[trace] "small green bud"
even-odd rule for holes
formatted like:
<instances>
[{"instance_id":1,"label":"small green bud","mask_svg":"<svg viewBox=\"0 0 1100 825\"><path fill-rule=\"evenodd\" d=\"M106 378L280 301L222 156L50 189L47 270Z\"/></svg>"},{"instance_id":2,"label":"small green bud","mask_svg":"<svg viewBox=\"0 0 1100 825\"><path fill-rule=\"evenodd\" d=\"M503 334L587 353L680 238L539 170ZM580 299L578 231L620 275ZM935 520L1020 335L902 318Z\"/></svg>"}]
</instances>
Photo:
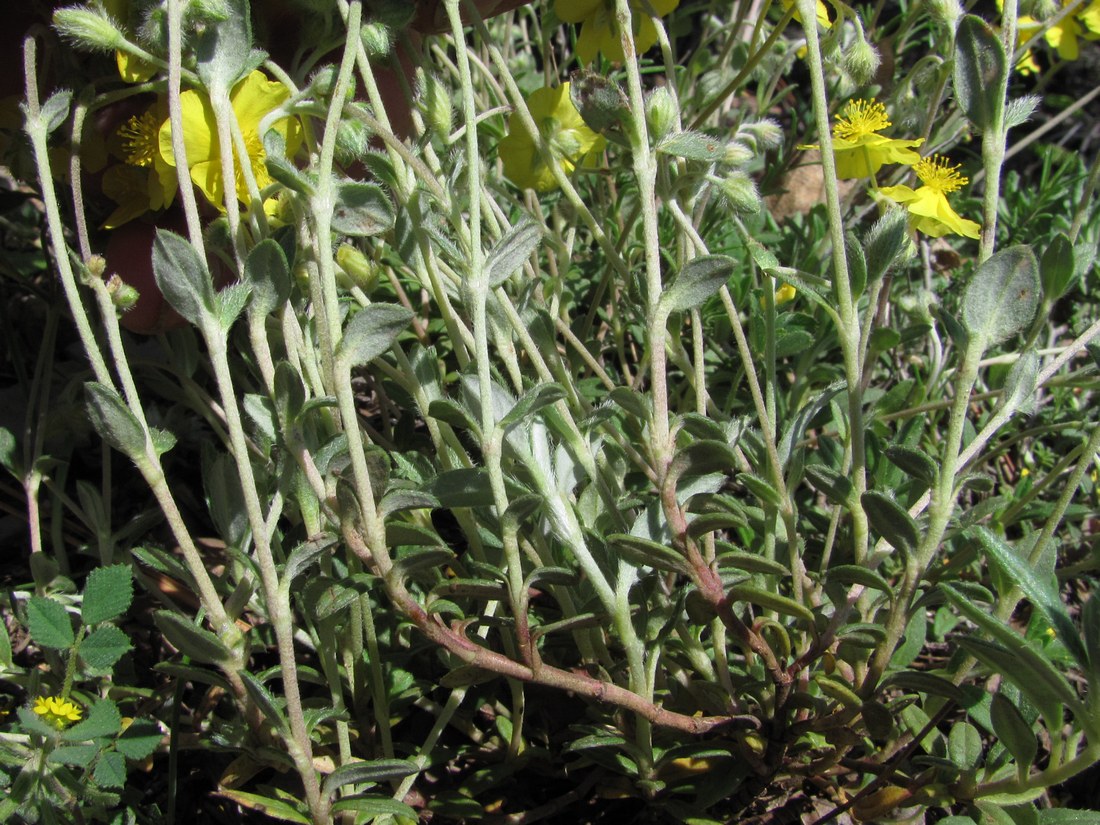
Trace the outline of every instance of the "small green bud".
<instances>
[{"instance_id":1,"label":"small green bud","mask_svg":"<svg viewBox=\"0 0 1100 825\"><path fill-rule=\"evenodd\" d=\"M856 86L865 86L871 83L881 63L881 58L877 50L865 40L861 27L857 27L857 40L843 53L842 64L843 70Z\"/></svg>"},{"instance_id":2,"label":"small green bud","mask_svg":"<svg viewBox=\"0 0 1100 825\"><path fill-rule=\"evenodd\" d=\"M351 244L342 244L336 252L336 262L352 281L357 286L369 295L374 289L378 280L378 269L363 253Z\"/></svg>"},{"instance_id":3,"label":"small green bud","mask_svg":"<svg viewBox=\"0 0 1100 825\"><path fill-rule=\"evenodd\" d=\"M753 158L753 152L748 146L736 141L731 141L724 147L722 162L730 166L742 166Z\"/></svg>"},{"instance_id":4,"label":"small green bud","mask_svg":"<svg viewBox=\"0 0 1100 825\"><path fill-rule=\"evenodd\" d=\"M370 149L371 132L362 122L352 119L345 119L338 125L336 140L336 159L343 166L362 158Z\"/></svg>"},{"instance_id":5,"label":"small green bud","mask_svg":"<svg viewBox=\"0 0 1100 825\"><path fill-rule=\"evenodd\" d=\"M425 73L419 69L421 94L419 98L419 105L426 121L430 128L446 142L453 128L453 108L449 91L443 83L437 76Z\"/></svg>"},{"instance_id":6,"label":"small green bud","mask_svg":"<svg viewBox=\"0 0 1100 825\"><path fill-rule=\"evenodd\" d=\"M312 93L319 97L326 98L330 96L335 89L338 77L338 68L334 66L328 65L317 70L311 78L309 86Z\"/></svg>"},{"instance_id":7,"label":"small green bud","mask_svg":"<svg viewBox=\"0 0 1100 825\"><path fill-rule=\"evenodd\" d=\"M75 44L106 52L114 52L126 41L123 33L119 30L116 22L102 9L90 6L65 8L55 11L53 18L54 26L61 35Z\"/></svg>"},{"instance_id":8,"label":"small green bud","mask_svg":"<svg viewBox=\"0 0 1100 825\"><path fill-rule=\"evenodd\" d=\"M956 30L958 22L964 13L959 0L929 0L928 7L934 20L938 21L947 29L952 32Z\"/></svg>"},{"instance_id":9,"label":"small green bud","mask_svg":"<svg viewBox=\"0 0 1100 825\"><path fill-rule=\"evenodd\" d=\"M106 259L102 256L92 254L85 263L88 273L95 279L102 279L106 270Z\"/></svg>"},{"instance_id":10,"label":"small green bud","mask_svg":"<svg viewBox=\"0 0 1100 825\"><path fill-rule=\"evenodd\" d=\"M760 211L761 205L761 199L754 181L746 173L735 171L723 179L717 182L718 190L736 211L745 214L752 214Z\"/></svg>"},{"instance_id":11,"label":"small green bud","mask_svg":"<svg viewBox=\"0 0 1100 825\"><path fill-rule=\"evenodd\" d=\"M118 274L110 275L106 285L113 304L119 310L124 312L130 309L136 304L140 297L139 293L136 289L122 281Z\"/></svg>"},{"instance_id":12,"label":"small green bud","mask_svg":"<svg viewBox=\"0 0 1100 825\"><path fill-rule=\"evenodd\" d=\"M393 45L392 28L378 22L365 22L362 27L360 34L362 43L369 57L381 57L389 54Z\"/></svg>"},{"instance_id":13,"label":"small green bud","mask_svg":"<svg viewBox=\"0 0 1100 825\"><path fill-rule=\"evenodd\" d=\"M649 96L646 102L646 118L651 137L654 142L658 142L664 139L676 126L677 114L676 104L667 88L662 86L655 89Z\"/></svg>"}]
</instances>

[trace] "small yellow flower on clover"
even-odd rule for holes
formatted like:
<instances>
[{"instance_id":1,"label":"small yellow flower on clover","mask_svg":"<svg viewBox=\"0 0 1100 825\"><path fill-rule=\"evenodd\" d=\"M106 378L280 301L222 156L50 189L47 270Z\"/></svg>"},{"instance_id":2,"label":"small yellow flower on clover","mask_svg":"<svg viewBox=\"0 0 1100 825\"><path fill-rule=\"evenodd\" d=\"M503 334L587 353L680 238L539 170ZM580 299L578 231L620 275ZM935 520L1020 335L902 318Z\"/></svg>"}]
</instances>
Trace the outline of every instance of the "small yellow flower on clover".
<instances>
[{"instance_id":1,"label":"small yellow flower on clover","mask_svg":"<svg viewBox=\"0 0 1100 825\"><path fill-rule=\"evenodd\" d=\"M102 186L105 194L119 205L103 224L105 229L114 229L150 210L154 211L166 208L172 203L179 187L174 167L161 156L159 132L167 119L167 103L160 100L141 115L132 117L118 129L116 153L121 155L124 163L110 168L103 175Z\"/></svg>"},{"instance_id":2,"label":"small yellow flower on clover","mask_svg":"<svg viewBox=\"0 0 1100 825\"><path fill-rule=\"evenodd\" d=\"M82 713L82 709L74 703L57 696L46 697L40 696L36 698L33 710L44 722L60 730L80 720Z\"/></svg>"},{"instance_id":3,"label":"small yellow flower on clover","mask_svg":"<svg viewBox=\"0 0 1100 825\"><path fill-rule=\"evenodd\" d=\"M557 87L546 87L536 90L527 99L528 108L553 157L568 175L576 166L594 161L594 156L604 148L606 141L586 125L571 100L569 91L570 83L565 83ZM551 169L544 157L523 127L518 114L513 113L508 120L508 134L501 141L498 148L506 177L520 188L530 188L540 192L550 191L558 186Z\"/></svg>"},{"instance_id":4,"label":"small yellow flower on clover","mask_svg":"<svg viewBox=\"0 0 1100 825\"><path fill-rule=\"evenodd\" d=\"M933 238L938 238L950 232L975 239L979 238L981 227L978 223L961 217L953 209L948 201L947 194L956 191L968 183L968 179L958 173L958 165L951 167L943 156L935 155L922 159L914 165L914 171L924 185L915 190L904 185L881 188L881 193L906 207L910 213L910 220L913 228Z\"/></svg>"},{"instance_id":5,"label":"small yellow flower on clover","mask_svg":"<svg viewBox=\"0 0 1100 825\"><path fill-rule=\"evenodd\" d=\"M621 41L614 24L615 13L614 0L555 0L555 12L562 21L582 25L575 49L583 65L593 61L599 52L613 62L623 62L625 58ZM679 0L650 0L649 4L642 0L630 0L634 44L636 54L642 54L657 43L657 32L647 9L651 6L656 17L662 17L678 7Z\"/></svg>"},{"instance_id":6,"label":"small yellow flower on clover","mask_svg":"<svg viewBox=\"0 0 1100 825\"><path fill-rule=\"evenodd\" d=\"M921 158L913 149L923 144L923 139L905 140L888 138L878 133L891 126L884 104L872 100L849 100L842 112L835 115L836 122L833 128L833 145L836 161L837 177L841 179L868 177L875 173L884 165L889 163L916 164ZM818 149L818 145L798 147L804 149Z\"/></svg>"},{"instance_id":7,"label":"small yellow flower on clover","mask_svg":"<svg viewBox=\"0 0 1100 825\"><path fill-rule=\"evenodd\" d=\"M230 102L238 123L248 158L240 158L234 150L235 188L238 199L246 204L251 201L241 165L247 161L260 191L274 182L265 166L266 153L260 131L261 121L290 97L290 89L279 82L270 80L257 69L235 86L230 93ZM188 90L180 94L187 165L192 181L215 207L225 211L225 190L215 114L206 96L195 90ZM293 154L301 144L301 128L294 117L283 117L270 126L284 138L288 156ZM159 155L168 164L173 166L177 163L173 153L170 121L165 121L159 128Z\"/></svg>"}]
</instances>

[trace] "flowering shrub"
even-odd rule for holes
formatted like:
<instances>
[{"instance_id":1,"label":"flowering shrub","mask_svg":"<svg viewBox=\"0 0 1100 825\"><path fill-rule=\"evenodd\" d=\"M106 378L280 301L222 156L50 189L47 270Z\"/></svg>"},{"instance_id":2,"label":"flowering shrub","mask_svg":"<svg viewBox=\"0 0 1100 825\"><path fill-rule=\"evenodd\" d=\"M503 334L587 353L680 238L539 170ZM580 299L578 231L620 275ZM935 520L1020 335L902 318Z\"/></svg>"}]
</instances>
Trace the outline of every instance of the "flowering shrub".
<instances>
[{"instance_id":1,"label":"flowering shrub","mask_svg":"<svg viewBox=\"0 0 1100 825\"><path fill-rule=\"evenodd\" d=\"M1023 18L1014 2L989 22L945 1L907 6L896 13L807 0L774 5L633 1L363 3L358 0L93 0L59 9L23 42L22 118L0 135L20 210L10 218L16 300L5 303L23 423L0 425L0 460L26 509L26 548L0 632L0 670L14 710L0 720L0 822L47 822L266 817L297 823L450 822L1097 822L1070 783L1100 759L1100 601L1093 596L1097 421L1094 161L1035 142L1069 119L1014 69ZM1092 12L1074 5L1042 23L1044 33Z\"/></svg>"}]
</instances>

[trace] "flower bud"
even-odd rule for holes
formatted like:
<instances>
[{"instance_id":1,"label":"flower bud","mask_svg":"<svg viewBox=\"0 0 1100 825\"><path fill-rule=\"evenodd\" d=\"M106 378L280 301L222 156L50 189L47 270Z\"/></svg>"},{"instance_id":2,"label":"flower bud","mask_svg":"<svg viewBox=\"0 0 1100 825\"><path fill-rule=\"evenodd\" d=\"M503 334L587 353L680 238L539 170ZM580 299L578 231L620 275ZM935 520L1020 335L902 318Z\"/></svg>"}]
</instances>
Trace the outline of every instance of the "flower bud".
<instances>
[{"instance_id":1,"label":"flower bud","mask_svg":"<svg viewBox=\"0 0 1100 825\"><path fill-rule=\"evenodd\" d=\"M856 86L865 86L871 83L881 62L881 58L877 50L865 40L861 29L857 28L857 40L843 53L842 64L843 70Z\"/></svg>"},{"instance_id":2,"label":"flower bud","mask_svg":"<svg viewBox=\"0 0 1100 825\"><path fill-rule=\"evenodd\" d=\"M420 70L421 74L420 83L421 93L418 104L430 129L446 141L451 133L454 121L451 97L447 88L437 76L424 73Z\"/></svg>"},{"instance_id":3,"label":"flower bud","mask_svg":"<svg viewBox=\"0 0 1100 825\"><path fill-rule=\"evenodd\" d=\"M651 139L655 142L659 142L667 136L675 126L677 118L676 104L666 87L657 87L649 96L646 102L646 117Z\"/></svg>"},{"instance_id":4,"label":"flower bud","mask_svg":"<svg viewBox=\"0 0 1100 825\"><path fill-rule=\"evenodd\" d=\"M106 270L106 260L100 255L93 254L88 259L85 264L88 272L93 278L102 279Z\"/></svg>"},{"instance_id":5,"label":"flower bud","mask_svg":"<svg viewBox=\"0 0 1100 825\"><path fill-rule=\"evenodd\" d=\"M371 132L363 122L353 119L345 119L338 125L335 148L337 161L340 165L345 166L362 158L370 149Z\"/></svg>"},{"instance_id":6,"label":"flower bud","mask_svg":"<svg viewBox=\"0 0 1100 825\"><path fill-rule=\"evenodd\" d=\"M378 268L359 250L351 244L342 244L336 252L336 262L349 277L353 283L369 295L374 290L378 280Z\"/></svg>"},{"instance_id":7,"label":"flower bud","mask_svg":"<svg viewBox=\"0 0 1100 825\"><path fill-rule=\"evenodd\" d=\"M120 311L124 312L136 305L140 297L138 290L122 281L118 274L112 274L108 280L106 285L113 304Z\"/></svg>"},{"instance_id":8,"label":"flower bud","mask_svg":"<svg viewBox=\"0 0 1100 825\"><path fill-rule=\"evenodd\" d=\"M760 211L761 205L761 200L754 181L746 174L742 172L733 172L725 178L717 182L718 190L737 212L745 214L752 214Z\"/></svg>"},{"instance_id":9,"label":"flower bud","mask_svg":"<svg viewBox=\"0 0 1100 825\"><path fill-rule=\"evenodd\" d=\"M54 26L61 35L77 44L95 50L110 52L116 50L125 42L125 38L113 19L103 11L94 7L72 7L57 10L53 17Z\"/></svg>"},{"instance_id":10,"label":"flower bud","mask_svg":"<svg viewBox=\"0 0 1100 825\"><path fill-rule=\"evenodd\" d=\"M392 31L390 27L378 22L371 21L363 24L360 33L362 43L369 57L381 57L389 54L393 45Z\"/></svg>"},{"instance_id":11,"label":"flower bud","mask_svg":"<svg viewBox=\"0 0 1100 825\"><path fill-rule=\"evenodd\" d=\"M956 30L958 21L963 14L963 10L959 0L929 0L928 7L934 20L938 21L947 29L952 32Z\"/></svg>"},{"instance_id":12,"label":"flower bud","mask_svg":"<svg viewBox=\"0 0 1100 825\"><path fill-rule=\"evenodd\" d=\"M752 159L753 155L752 149L745 145L735 140L730 142L725 146L723 154L722 162L730 166L739 166L743 165Z\"/></svg>"}]
</instances>

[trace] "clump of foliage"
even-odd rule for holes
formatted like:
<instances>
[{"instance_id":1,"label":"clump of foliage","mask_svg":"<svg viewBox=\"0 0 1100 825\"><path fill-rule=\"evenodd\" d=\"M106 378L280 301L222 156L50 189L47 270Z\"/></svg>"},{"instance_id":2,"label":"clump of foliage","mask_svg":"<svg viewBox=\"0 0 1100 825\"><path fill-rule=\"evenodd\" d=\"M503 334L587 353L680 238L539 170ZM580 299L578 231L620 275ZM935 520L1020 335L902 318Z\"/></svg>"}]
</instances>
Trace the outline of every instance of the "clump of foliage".
<instances>
[{"instance_id":1,"label":"clump of foliage","mask_svg":"<svg viewBox=\"0 0 1100 825\"><path fill-rule=\"evenodd\" d=\"M17 649L0 633L0 669L27 702L0 725L0 807L7 822L174 820L181 744L230 758L213 793L238 807L285 822L742 821L1097 823L1100 815L1065 807L1058 788L1100 760L1100 601L1093 597L1097 449L1095 268L1097 163L1045 148L1039 165L1008 167L1030 118L1069 119L1042 109L1042 60L1070 60L1065 37L1100 35L1095 9L1079 2L1029 18L1010 0L995 20L966 14L950 0L902 6L895 17L840 2L714 3L555 0L482 19L497 4L308 0L251 6L244 0L99 0L54 11L51 27L25 39L22 126L5 147L7 165L39 197L50 283L32 266L3 275L8 283L54 295L35 368L18 370L28 426L0 432L0 458L27 504L30 565L10 599L10 628L30 634ZM170 773L158 799L137 792L137 765ZM67 549L65 519L80 524L80 555ZM67 329L84 360L58 357Z\"/></svg>"}]
</instances>

